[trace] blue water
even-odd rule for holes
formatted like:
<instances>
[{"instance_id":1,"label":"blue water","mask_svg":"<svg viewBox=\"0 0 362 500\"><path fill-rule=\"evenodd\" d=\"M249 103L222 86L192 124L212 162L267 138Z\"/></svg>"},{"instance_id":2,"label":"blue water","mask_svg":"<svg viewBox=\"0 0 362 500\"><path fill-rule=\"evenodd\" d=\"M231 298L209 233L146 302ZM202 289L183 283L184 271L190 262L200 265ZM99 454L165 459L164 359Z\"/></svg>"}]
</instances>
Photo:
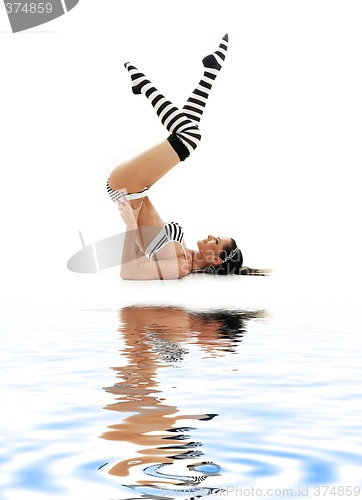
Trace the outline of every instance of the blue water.
<instances>
[{"instance_id":1,"label":"blue water","mask_svg":"<svg viewBox=\"0 0 362 500\"><path fill-rule=\"evenodd\" d=\"M117 307L70 307L28 311L15 310L2 314L1 391L0 498L4 500L56 498L97 500L143 498L185 498L211 496L222 498L264 497L273 498L333 498L362 497L361 348L362 312L357 306L346 302L338 306L322 300L300 303L286 300L266 301L266 307L252 307L237 294L228 306L207 308L157 301Z\"/></svg>"}]
</instances>

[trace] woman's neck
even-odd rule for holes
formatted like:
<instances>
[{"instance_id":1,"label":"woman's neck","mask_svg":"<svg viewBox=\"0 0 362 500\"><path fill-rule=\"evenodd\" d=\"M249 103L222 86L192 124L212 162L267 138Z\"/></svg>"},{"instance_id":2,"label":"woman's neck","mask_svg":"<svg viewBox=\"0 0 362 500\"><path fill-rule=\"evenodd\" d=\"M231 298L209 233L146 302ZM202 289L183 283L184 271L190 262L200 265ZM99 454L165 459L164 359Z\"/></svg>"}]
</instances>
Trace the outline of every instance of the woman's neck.
<instances>
[{"instance_id":1,"label":"woman's neck","mask_svg":"<svg viewBox=\"0 0 362 500\"><path fill-rule=\"evenodd\" d=\"M197 270L203 269L209 266L208 262L205 261L201 252L200 251L192 250L191 249L192 255L192 271Z\"/></svg>"}]
</instances>

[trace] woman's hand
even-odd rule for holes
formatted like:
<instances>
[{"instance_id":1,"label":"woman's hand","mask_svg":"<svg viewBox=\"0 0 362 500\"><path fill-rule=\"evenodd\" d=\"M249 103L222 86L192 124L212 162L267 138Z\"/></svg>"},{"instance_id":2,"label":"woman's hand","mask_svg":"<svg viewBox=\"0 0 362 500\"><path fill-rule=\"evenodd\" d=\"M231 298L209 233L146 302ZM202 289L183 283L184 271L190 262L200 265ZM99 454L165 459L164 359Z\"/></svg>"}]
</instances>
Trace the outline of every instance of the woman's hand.
<instances>
[{"instance_id":1,"label":"woman's hand","mask_svg":"<svg viewBox=\"0 0 362 500\"><path fill-rule=\"evenodd\" d=\"M121 192L121 199L117 200L118 208L122 218L125 223L127 227L137 227L138 216L143 204L143 200L138 207L134 209L129 202Z\"/></svg>"}]
</instances>

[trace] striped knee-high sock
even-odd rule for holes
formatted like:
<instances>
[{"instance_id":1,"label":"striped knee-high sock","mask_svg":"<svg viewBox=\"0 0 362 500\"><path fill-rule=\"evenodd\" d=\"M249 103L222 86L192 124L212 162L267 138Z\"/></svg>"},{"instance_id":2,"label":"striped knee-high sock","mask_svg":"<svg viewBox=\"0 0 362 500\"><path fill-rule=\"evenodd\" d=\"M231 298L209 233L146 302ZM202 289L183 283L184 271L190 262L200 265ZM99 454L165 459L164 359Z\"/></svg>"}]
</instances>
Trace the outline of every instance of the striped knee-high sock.
<instances>
[{"instance_id":1,"label":"striped knee-high sock","mask_svg":"<svg viewBox=\"0 0 362 500\"><path fill-rule=\"evenodd\" d=\"M226 56L226 52L228 47L228 35L225 34L217 50L212 54L206 56L202 61L205 68L203 75L198 85L193 92L182 109L182 110L187 117L193 121L199 123L204 110L214 81L218 75Z\"/></svg>"},{"instance_id":2,"label":"striped knee-high sock","mask_svg":"<svg viewBox=\"0 0 362 500\"><path fill-rule=\"evenodd\" d=\"M145 75L129 63L125 63L125 67L128 71L132 80L132 90L134 94L143 94L148 98L165 128L169 131L171 135L168 139L171 145L175 150L181 161L190 155L197 147L201 139L201 135L197 125L161 94L145 76Z\"/></svg>"}]
</instances>

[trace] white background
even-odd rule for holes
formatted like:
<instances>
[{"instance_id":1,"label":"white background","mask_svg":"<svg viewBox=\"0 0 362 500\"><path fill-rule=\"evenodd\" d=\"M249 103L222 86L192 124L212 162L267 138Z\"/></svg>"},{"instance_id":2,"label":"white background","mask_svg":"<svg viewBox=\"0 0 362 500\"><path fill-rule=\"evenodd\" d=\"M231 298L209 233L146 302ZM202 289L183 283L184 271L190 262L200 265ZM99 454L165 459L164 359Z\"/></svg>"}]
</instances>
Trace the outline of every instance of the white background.
<instances>
[{"instance_id":1,"label":"white background","mask_svg":"<svg viewBox=\"0 0 362 500\"><path fill-rule=\"evenodd\" d=\"M145 72L164 94L181 107L199 80L202 71L201 58L216 49L223 34L228 31L231 43L224 67L215 84L202 120L203 141L196 152L153 187L150 197L164 219L178 221L184 226L188 247L195 248L196 240L210 233L233 236L242 249L246 266L274 268L282 275L305 275L309 289L316 274L323 276L326 290L352 280L360 268L362 81L362 4L358 1L218 1L206 0L176 2L164 1L82 0L71 12L49 23L19 34L12 34L5 9L0 7L0 133L1 275L2 303L8 307L78 300L82 293L100 299L104 291L123 286L116 268L97 275L74 274L65 269L69 257L80 249L79 230L88 244L124 230L117 210L105 194L105 179L116 165L168 136L144 96L133 96L129 77L122 64L129 60Z\"/></svg>"}]
</instances>

